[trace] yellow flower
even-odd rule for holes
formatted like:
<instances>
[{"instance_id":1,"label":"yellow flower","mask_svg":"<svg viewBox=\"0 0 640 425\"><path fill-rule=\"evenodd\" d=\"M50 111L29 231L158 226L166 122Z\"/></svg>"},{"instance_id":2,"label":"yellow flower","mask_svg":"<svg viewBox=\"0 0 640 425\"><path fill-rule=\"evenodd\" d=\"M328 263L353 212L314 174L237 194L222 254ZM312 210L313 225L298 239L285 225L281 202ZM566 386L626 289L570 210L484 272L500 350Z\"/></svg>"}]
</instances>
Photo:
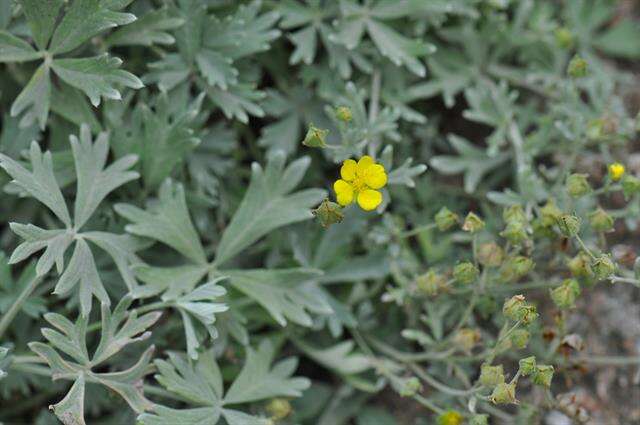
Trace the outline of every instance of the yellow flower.
<instances>
[{"instance_id":1,"label":"yellow flower","mask_svg":"<svg viewBox=\"0 0 640 425\"><path fill-rule=\"evenodd\" d=\"M382 195L379 189L383 188L387 182L387 177L385 169L381 164L377 164L373 158L369 156L364 156L356 163L354 159L349 159L343 162L340 172L342 178L335 182L333 187L337 198L337 202L342 206L346 206L350 204L355 200L362 209L369 212L379 206L382 201Z\"/></svg>"},{"instance_id":2,"label":"yellow flower","mask_svg":"<svg viewBox=\"0 0 640 425\"><path fill-rule=\"evenodd\" d=\"M438 417L438 425L460 425L463 423L464 417L459 413L453 410L449 410Z\"/></svg>"},{"instance_id":3,"label":"yellow flower","mask_svg":"<svg viewBox=\"0 0 640 425\"><path fill-rule=\"evenodd\" d=\"M609 175L612 181L619 181L623 176L626 170L624 165L620 163L616 162L609 165L608 168Z\"/></svg>"}]
</instances>

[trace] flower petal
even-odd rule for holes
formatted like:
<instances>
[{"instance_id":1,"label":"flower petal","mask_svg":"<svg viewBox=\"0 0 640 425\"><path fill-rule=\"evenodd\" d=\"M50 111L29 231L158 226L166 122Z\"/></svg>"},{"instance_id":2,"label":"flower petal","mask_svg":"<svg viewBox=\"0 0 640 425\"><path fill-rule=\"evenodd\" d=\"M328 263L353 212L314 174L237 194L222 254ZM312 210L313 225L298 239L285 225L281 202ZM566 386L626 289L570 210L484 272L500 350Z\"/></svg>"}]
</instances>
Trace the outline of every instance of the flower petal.
<instances>
[{"instance_id":1,"label":"flower petal","mask_svg":"<svg viewBox=\"0 0 640 425\"><path fill-rule=\"evenodd\" d=\"M357 175L360 176L364 176L366 170L373 164L375 164L375 163L374 159L370 156L366 155L362 157L361 157L357 164Z\"/></svg>"},{"instance_id":2,"label":"flower petal","mask_svg":"<svg viewBox=\"0 0 640 425\"><path fill-rule=\"evenodd\" d=\"M357 166L356 162L352 158L344 161L342 166L340 172L342 179L348 181L352 181L355 179Z\"/></svg>"},{"instance_id":3,"label":"flower petal","mask_svg":"<svg viewBox=\"0 0 640 425\"><path fill-rule=\"evenodd\" d=\"M368 189L363 191L358 194L357 199L358 204L363 210L368 211L374 210L375 208L379 206L382 201L382 196L381 192L374 190Z\"/></svg>"},{"instance_id":4,"label":"flower petal","mask_svg":"<svg viewBox=\"0 0 640 425\"><path fill-rule=\"evenodd\" d=\"M379 164L372 164L366 171L364 176L364 180L368 187L372 189L380 189L386 185L387 181L387 176L385 170L383 166Z\"/></svg>"},{"instance_id":5,"label":"flower petal","mask_svg":"<svg viewBox=\"0 0 640 425\"><path fill-rule=\"evenodd\" d=\"M343 180L338 179L334 184L334 190L336 194L337 201L340 205L345 206L353 202L354 194L353 188L350 184Z\"/></svg>"}]
</instances>

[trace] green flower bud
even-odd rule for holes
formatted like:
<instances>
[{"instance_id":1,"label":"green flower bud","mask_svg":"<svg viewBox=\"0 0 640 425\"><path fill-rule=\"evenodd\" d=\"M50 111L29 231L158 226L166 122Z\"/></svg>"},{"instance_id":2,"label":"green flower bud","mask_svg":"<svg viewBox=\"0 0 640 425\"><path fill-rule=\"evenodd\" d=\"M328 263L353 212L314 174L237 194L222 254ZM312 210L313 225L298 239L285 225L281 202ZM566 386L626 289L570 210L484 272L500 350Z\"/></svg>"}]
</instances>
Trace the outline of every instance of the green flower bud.
<instances>
[{"instance_id":1,"label":"green flower bud","mask_svg":"<svg viewBox=\"0 0 640 425\"><path fill-rule=\"evenodd\" d=\"M506 301L503 307L503 314L509 319L515 322L519 321L526 325L534 321L538 316L535 306L529 304L525 301L525 297L522 295L516 295Z\"/></svg>"},{"instance_id":2,"label":"green flower bud","mask_svg":"<svg viewBox=\"0 0 640 425\"><path fill-rule=\"evenodd\" d=\"M635 176L631 175L625 175L622 180L621 184L622 184L623 193L626 199L628 199L635 194L640 193L640 179Z\"/></svg>"},{"instance_id":3,"label":"green flower bud","mask_svg":"<svg viewBox=\"0 0 640 425\"><path fill-rule=\"evenodd\" d=\"M326 147L326 137L330 131L326 130L320 129L311 124L302 143L304 145L308 147L317 148L322 148Z\"/></svg>"},{"instance_id":4,"label":"green flower bud","mask_svg":"<svg viewBox=\"0 0 640 425\"><path fill-rule=\"evenodd\" d=\"M478 261L483 265L487 267L498 267L503 262L504 258L504 252L502 248L498 245L492 242L482 244L478 249Z\"/></svg>"},{"instance_id":5,"label":"green flower bud","mask_svg":"<svg viewBox=\"0 0 640 425\"><path fill-rule=\"evenodd\" d=\"M612 259L610 255L601 255L592 261L591 267L594 273L596 278L600 280L605 279L612 275L616 271L616 266Z\"/></svg>"},{"instance_id":6,"label":"green flower bud","mask_svg":"<svg viewBox=\"0 0 640 425\"><path fill-rule=\"evenodd\" d=\"M342 207L338 204L325 199L317 208L311 211L314 216L318 218L322 227L329 227L330 225L342 222L344 215L342 211Z\"/></svg>"},{"instance_id":7,"label":"green flower bud","mask_svg":"<svg viewBox=\"0 0 640 425\"><path fill-rule=\"evenodd\" d=\"M460 425L464 422L464 417L459 413L453 410L449 410L439 415L437 419L437 425Z\"/></svg>"},{"instance_id":8,"label":"green flower bud","mask_svg":"<svg viewBox=\"0 0 640 425\"><path fill-rule=\"evenodd\" d=\"M452 212L446 207L442 207L439 211L435 216L435 221L437 226L440 231L445 231L457 224L459 219L458 215Z\"/></svg>"},{"instance_id":9,"label":"green flower bud","mask_svg":"<svg viewBox=\"0 0 640 425\"><path fill-rule=\"evenodd\" d=\"M569 75L573 78L577 78L586 77L588 70L588 64L583 58L576 54L571 60L568 65L567 71Z\"/></svg>"},{"instance_id":10,"label":"green flower bud","mask_svg":"<svg viewBox=\"0 0 640 425\"><path fill-rule=\"evenodd\" d=\"M421 391L422 391L422 385L417 377L411 377L404 380L402 387L399 394L403 397L412 397Z\"/></svg>"},{"instance_id":11,"label":"green flower bud","mask_svg":"<svg viewBox=\"0 0 640 425\"><path fill-rule=\"evenodd\" d=\"M511 335L511 340L513 344L517 349L521 349L525 348L528 344L530 338L530 334L527 330L523 329L515 329Z\"/></svg>"},{"instance_id":12,"label":"green flower bud","mask_svg":"<svg viewBox=\"0 0 640 425\"><path fill-rule=\"evenodd\" d=\"M572 237L578 234L581 224L581 219L573 214L564 214L560 216L557 222L558 227L563 235L567 237Z\"/></svg>"},{"instance_id":13,"label":"green flower bud","mask_svg":"<svg viewBox=\"0 0 640 425\"><path fill-rule=\"evenodd\" d=\"M516 245L520 245L528 239L528 236L525 223L520 221L513 221L508 223L504 230L499 234L513 244Z\"/></svg>"},{"instance_id":14,"label":"green flower bud","mask_svg":"<svg viewBox=\"0 0 640 425\"><path fill-rule=\"evenodd\" d=\"M516 387L515 383L507 384L509 383L501 383L495 387L489 399L492 403L497 404L517 404L517 400L515 395L515 391Z\"/></svg>"},{"instance_id":15,"label":"green flower bud","mask_svg":"<svg viewBox=\"0 0 640 425\"><path fill-rule=\"evenodd\" d=\"M504 209L503 214L503 219L506 223L517 222L526 223L527 221L526 216L523 209L521 205L517 204L508 207Z\"/></svg>"},{"instance_id":16,"label":"green flower bud","mask_svg":"<svg viewBox=\"0 0 640 425\"><path fill-rule=\"evenodd\" d=\"M574 279L565 279L560 286L550 290L550 295L557 308L564 309L574 308L576 300L581 291L579 283Z\"/></svg>"},{"instance_id":17,"label":"green flower bud","mask_svg":"<svg viewBox=\"0 0 640 425\"><path fill-rule=\"evenodd\" d=\"M477 233L485 227L485 223L479 216L472 212L469 212L465 218L462 228L462 230L472 233Z\"/></svg>"},{"instance_id":18,"label":"green flower bud","mask_svg":"<svg viewBox=\"0 0 640 425\"><path fill-rule=\"evenodd\" d=\"M482 385L487 387L492 388L500 384L505 382L503 367L502 365L493 366L486 363L481 364L481 370L480 374L479 381Z\"/></svg>"},{"instance_id":19,"label":"green flower bud","mask_svg":"<svg viewBox=\"0 0 640 425\"><path fill-rule=\"evenodd\" d=\"M572 197L577 198L581 197L591 192L592 189L587 179L588 175L586 174L581 174L575 173L568 176L566 182L566 187L567 191Z\"/></svg>"},{"instance_id":20,"label":"green flower bud","mask_svg":"<svg viewBox=\"0 0 640 425\"><path fill-rule=\"evenodd\" d=\"M599 206L598 209L589 214L590 225L593 229L597 231L606 232L612 230L614 225L614 218L601 208Z\"/></svg>"},{"instance_id":21,"label":"green flower bud","mask_svg":"<svg viewBox=\"0 0 640 425\"><path fill-rule=\"evenodd\" d=\"M470 284L474 282L477 278L479 274L478 268L472 263L467 261L468 262L463 262L456 265L453 270L453 276L456 282L463 284Z\"/></svg>"},{"instance_id":22,"label":"green flower bud","mask_svg":"<svg viewBox=\"0 0 640 425\"><path fill-rule=\"evenodd\" d=\"M519 370L522 376L528 376L536 372L536 360L535 356L530 356L519 361Z\"/></svg>"},{"instance_id":23,"label":"green flower bud","mask_svg":"<svg viewBox=\"0 0 640 425\"><path fill-rule=\"evenodd\" d=\"M472 416L469 421L469 425L488 425L488 421L489 417L487 414L477 414L473 416Z\"/></svg>"},{"instance_id":24,"label":"green flower bud","mask_svg":"<svg viewBox=\"0 0 640 425\"><path fill-rule=\"evenodd\" d=\"M446 287L446 280L444 276L438 273L434 270L430 270L416 278L416 284L419 292L427 296L432 297L437 295L440 291Z\"/></svg>"},{"instance_id":25,"label":"green flower bud","mask_svg":"<svg viewBox=\"0 0 640 425\"><path fill-rule=\"evenodd\" d=\"M561 27L556 29L554 33L556 44L560 47L564 49L569 49L573 46L574 42L573 35L569 29L565 27Z\"/></svg>"},{"instance_id":26,"label":"green flower bud","mask_svg":"<svg viewBox=\"0 0 640 425\"><path fill-rule=\"evenodd\" d=\"M550 387L554 372L553 366L549 365L538 365L532 377L532 382L536 385L543 386L547 388Z\"/></svg>"},{"instance_id":27,"label":"green flower bud","mask_svg":"<svg viewBox=\"0 0 640 425\"><path fill-rule=\"evenodd\" d=\"M549 199L545 205L540 209L540 217L542 225L546 227L551 227L556 224L557 220L562 216L562 212L556 205L554 199Z\"/></svg>"},{"instance_id":28,"label":"green flower bud","mask_svg":"<svg viewBox=\"0 0 640 425\"><path fill-rule=\"evenodd\" d=\"M526 257L522 256L517 256L513 257L510 257L505 261L500 270L500 276L501 280L506 281L514 281L526 275L534 268L535 264L532 260Z\"/></svg>"},{"instance_id":29,"label":"green flower bud","mask_svg":"<svg viewBox=\"0 0 640 425\"><path fill-rule=\"evenodd\" d=\"M266 409L271 415L271 419L277 421L285 418L291 414L293 409L289 402L285 399L277 398L273 399L267 404Z\"/></svg>"},{"instance_id":30,"label":"green flower bud","mask_svg":"<svg viewBox=\"0 0 640 425\"><path fill-rule=\"evenodd\" d=\"M351 122L353 118L352 113L352 112L349 107L343 106L339 106L341 107L336 108L335 115L337 119L343 122L347 123Z\"/></svg>"},{"instance_id":31,"label":"green flower bud","mask_svg":"<svg viewBox=\"0 0 640 425\"><path fill-rule=\"evenodd\" d=\"M453 342L456 346L466 353L470 353L474 346L476 346L480 340L481 336L479 331L476 329L462 328L454 335Z\"/></svg>"},{"instance_id":32,"label":"green flower bud","mask_svg":"<svg viewBox=\"0 0 640 425\"><path fill-rule=\"evenodd\" d=\"M589 277L593 276L593 272L590 265L591 259L587 253L581 251L580 253L571 259L567 263L568 267L571 273L575 277Z\"/></svg>"}]
</instances>

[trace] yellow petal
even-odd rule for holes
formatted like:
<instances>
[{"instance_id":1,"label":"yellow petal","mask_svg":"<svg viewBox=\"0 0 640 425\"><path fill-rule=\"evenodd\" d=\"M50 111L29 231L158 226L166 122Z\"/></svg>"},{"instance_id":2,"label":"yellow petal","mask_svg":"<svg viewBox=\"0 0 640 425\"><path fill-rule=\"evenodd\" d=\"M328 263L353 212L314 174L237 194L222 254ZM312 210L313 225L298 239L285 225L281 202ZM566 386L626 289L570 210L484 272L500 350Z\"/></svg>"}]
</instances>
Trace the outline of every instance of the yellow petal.
<instances>
[{"instance_id":1,"label":"yellow petal","mask_svg":"<svg viewBox=\"0 0 640 425\"><path fill-rule=\"evenodd\" d=\"M334 190L336 194L337 201L340 205L345 206L353 202L354 192L352 186L344 180L337 180L334 184Z\"/></svg>"},{"instance_id":2,"label":"yellow petal","mask_svg":"<svg viewBox=\"0 0 640 425\"><path fill-rule=\"evenodd\" d=\"M372 164L366 171L364 178L365 182L369 188L374 189L380 189L386 185L387 181L387 176L385 170L383 166L379 164Z\"/></svg>"},{"instance_id":3,"label":"yellow petal","mask_svg":"<svg viewBox=\"0 0 640 425\"><path fill-rule=\"evenodd\" d=\"M355 179L357 166L356 162L352 158L344 161L342 166L340 172L342 179L348 181L352 181Z\"/></svg>"},{"instance_id":4,"label":"yellow petal","mask_svg":"<svg viewBox=\"0 0 640 425\"><path fill-rule=\"evenodd\" d=\"M374 210L382 201L382 196L380 192L375 190L368 189L363 191L358 194L357 199L358 204L363 210L368 211Z\"/></svg>"},{"instance_id":5,"label":"yellow petal","mask_svg":"<svg viewBox=\"0 0 640 425\"><path fill-rule=\"evenodd\" d=\"M370 156L366 155L361 158L360 159L357 164L357 175L360 176L364 176L365 171L373 164L375 163L374 159Z\"/></svg>"}]
</instances>

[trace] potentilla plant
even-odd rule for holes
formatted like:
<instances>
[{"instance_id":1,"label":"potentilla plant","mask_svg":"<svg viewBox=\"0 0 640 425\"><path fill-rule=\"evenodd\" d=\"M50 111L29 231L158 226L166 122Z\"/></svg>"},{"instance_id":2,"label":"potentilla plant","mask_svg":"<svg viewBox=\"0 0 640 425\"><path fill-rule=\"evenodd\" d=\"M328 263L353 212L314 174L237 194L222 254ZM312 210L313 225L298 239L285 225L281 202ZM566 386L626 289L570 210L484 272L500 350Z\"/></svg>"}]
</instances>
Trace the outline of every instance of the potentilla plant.
<instances>
[{"instance_id":1,"label":"potentilla plant","mask_svg":"<svg viewBox=\"0 0 640 425\"><path fill-rule=\"evenodd\" d=\"M548 2L501 0L404 1L362 0L8 0L0 3L0 342L0 423L192 425L443 425L536 424L559 420L581 423L621 423L631 417L639 392L632 384L621 393L597 379L601 366L629 378L640 363L633 329L618 340L603 314L590 314L602 297L611 297L632 326L636 323L630 303L640 287L640 265L633 236L640 218L640 168L633 147L640 131L635 70L640 53L637 5L607 0Z\"/></svg>"}]
</instances>

